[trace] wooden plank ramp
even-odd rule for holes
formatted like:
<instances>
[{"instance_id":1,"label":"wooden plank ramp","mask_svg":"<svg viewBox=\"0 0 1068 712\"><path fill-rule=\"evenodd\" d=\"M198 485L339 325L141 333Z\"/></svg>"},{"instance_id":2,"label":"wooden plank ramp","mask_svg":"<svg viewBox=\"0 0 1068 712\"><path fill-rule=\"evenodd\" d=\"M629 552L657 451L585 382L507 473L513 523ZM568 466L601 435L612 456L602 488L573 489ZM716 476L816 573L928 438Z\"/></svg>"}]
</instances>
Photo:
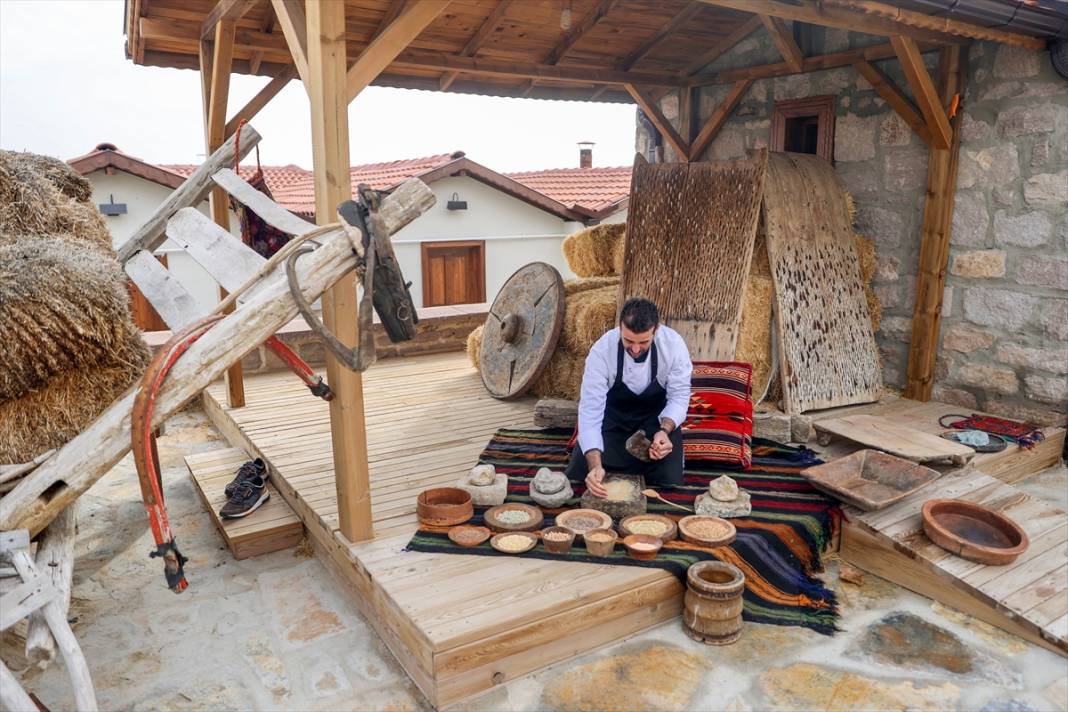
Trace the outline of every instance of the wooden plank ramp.
<instances>
[{"instance_id":1,"label":"wooden plank ramp","mask_svg":"<svg viewBox=\"0 0 1068 712\"><path fill-rule=\"evenodd\" d=\"M385 359L363 374L375 540L352 544L339 533L327 404L312 397L296 378L285 372L250 376L246 381L247 405L234 411L226 407L224 384L216 383L204 393L205 410L233 445L263 457L272 469L274 485L306 525L308 535L325 565L353 594L353 600L425 695L437 707L450 705L528 673L616 641L680 615L683 585L663 570L554 561L432 554L403 551L416 527L415 497L423 488L452 484L474 464L497 427L532 427L534 399L502 401L491 398L462 352L426 356Z\"/></svg>"},{"instance_id":2,"label":"wooden plank ramp","mask_svg":"<svg viewBox=\"0 0 1068 712\"><path fill-rule=\"evenodd\" d=\"M228 501L223 489L233 478L240 465L251 458L242 448L226 448L190 455L184 458L198 494L209 512L235 558L241 559L294 547L300 543L304 529L300 519L268 482L269 500L250 515L239 519L222 519L217 512Z\"/></svg>"},{"instance_id":3,"label":"wooden plank ramp","mask_svg":"<svg viewBox=\"0 0 1068 712\"><path fill-rule=\"evenodd\" d=\"M978 470L968 469L949 474L892 507L870 513L846 506L841 539L840 557L852 564L1068 657L1068 513L1022 492ZM920 513L924 502L937 498L960 499L985 505L1013 519L1027 532L1031 545L1014 563L1003 566L987 566L962 559L935 545L924 535Z\"/></svg>"}]
</instances>

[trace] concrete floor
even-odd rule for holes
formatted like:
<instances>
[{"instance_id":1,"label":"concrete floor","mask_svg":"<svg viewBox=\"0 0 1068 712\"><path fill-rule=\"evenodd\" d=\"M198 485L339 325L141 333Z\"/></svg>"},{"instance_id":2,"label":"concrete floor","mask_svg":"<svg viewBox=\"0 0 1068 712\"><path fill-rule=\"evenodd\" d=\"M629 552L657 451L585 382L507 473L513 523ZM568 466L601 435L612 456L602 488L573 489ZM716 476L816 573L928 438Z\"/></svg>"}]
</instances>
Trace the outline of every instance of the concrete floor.
<instances>
[{"instance_id":1,"label":"concrete floor","mask_svg":"<svg viewBox=\"0 0 1068 712\"><path fill-rule=\"evenodd\" d=\"M81 499L71 617L91 670L102 710L424 710L427 703L321 563L296 549L236 562L229 554L194 491L182 456L225 445L202 413L192 410L173 419L159 444L169 513L187 564L190 588L178 597L165 587L160 562L146 556L153 545L129 456ZM860 587L838 580L839 562L831 556L826 579L840 593L843 631L831 639L803 629L747 624L740 642L725 648L704 647L688 639L675 621L602 650L503 685L462 707L472 710L910 710L914 709L1007 711L1068 710L1068 660L868 574ZM29 669L18 673L24 685L53 710L70 709L72 699L61 661L44 671ZM1063 465L1031 478L1022 488L1068 509L1068 472Z\"/></svg>"}]
</instances>

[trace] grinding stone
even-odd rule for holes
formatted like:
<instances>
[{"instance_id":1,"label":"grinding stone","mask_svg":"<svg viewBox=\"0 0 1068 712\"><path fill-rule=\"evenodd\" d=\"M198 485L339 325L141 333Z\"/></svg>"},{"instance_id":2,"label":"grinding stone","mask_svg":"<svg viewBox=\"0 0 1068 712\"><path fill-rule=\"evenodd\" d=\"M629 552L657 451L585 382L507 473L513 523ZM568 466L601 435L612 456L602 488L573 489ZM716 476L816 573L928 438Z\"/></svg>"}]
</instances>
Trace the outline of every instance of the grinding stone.
<instances>
[{"instance_id":1,"label":"grinding stone","mask_svg":"<svg viewBox=\"0 0 1068 712\"><path fill-rule=\"evenodd\" d=\"M470 474L464 476L457 482L456 487L464 490L471 494L473 504L479 506L495 506L503 503L507 495L508 476L504 474L497 474L492 485L474 485L468 481Z\"/></svg>"},{"instance_id":2,"label":"grinding stone","mask_svg":"<svg viewBox=\"0 0 1068 712\"><path fill-rule=\"evenodd\" d=\"M554 493L548 494L539 491L532 485L530 489L530 496L532 500L542 507L551 509L561 507L574 497L574 492L570 482L565 476L563 488Z\"/></svg>"},{"instance_id":3,"label":"grinding stone","mask_svg":"<svg viewBox=\"0 0 1068 712\"><path fill-rule=\"evenodd\" d=\"M751 512L752 507L750 494L740 489L738 499L731 502L724 502L716 500L707 492L700 494L695 500L695 512L698 514L714 516L722 518L747 517Z\"/></svg>"},{"instance_id":4,"label":"grinding stone","mask_svg":"<svg viewBox=\"0 0 1068 712\"><path fill-rule=\"evenodd\" d=\"M647 510L647 498L640 492L645 488L644 479L641 475L611 474L605 477L604 483L608 484L614 480L626 480L632 482L634 486L632 498L625 500L609 500L595 496L587 490L581 497L581 507L603 512L615 519L619 519L637 514L644 514Z\"/></svg>"}]
</instances>

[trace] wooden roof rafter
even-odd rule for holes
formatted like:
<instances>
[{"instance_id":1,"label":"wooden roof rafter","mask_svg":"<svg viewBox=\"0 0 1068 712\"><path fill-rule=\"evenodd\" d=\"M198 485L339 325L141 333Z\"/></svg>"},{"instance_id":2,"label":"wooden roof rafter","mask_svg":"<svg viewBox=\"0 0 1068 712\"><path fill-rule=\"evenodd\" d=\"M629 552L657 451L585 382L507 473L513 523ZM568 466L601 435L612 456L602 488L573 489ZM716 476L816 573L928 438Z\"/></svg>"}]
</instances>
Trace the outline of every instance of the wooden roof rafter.
<instances>
[{"instance_id":1,"label":"wooden roof rafter","mask_svg":"<svg viewBox=\"0 0 1068 712\"><path fill-rule=\"evenodd\" d=\"M221 21L229 20L236 21L240 19L258 4L262 0L219 0L215 6L205 19L201 26L201 39L208 39L213 36L216 25Z\"/></svg>"},{"instance_id":2,"label":"wooden roof rafter","mask_svg":"<svg viewBox=\"0 0 1068 712\"><path fill-rule=\"evenodd\" d=\"M460 52L458 56L469 57L474 56L489 36L497 29L514 0L501 0ZM456 70L444 73L439 81L439 88L443 91L448 89L460 74Z\"/></svg>"},{"instance_id":3,"label":"wooden roof rafter","mask_svg":"<svg viewBox=\"0 0 1068 712\"><path fill-rule=\"evenodd\" d=\"M561 39L544 60L545 65L555 65L586 35L623 0L601 0L599 4L585 17L581 23L565 33ZM535 80L533 79L526 83L521 91L521 95L526 96L534 86Z\"/></svg>"}]
</instances>

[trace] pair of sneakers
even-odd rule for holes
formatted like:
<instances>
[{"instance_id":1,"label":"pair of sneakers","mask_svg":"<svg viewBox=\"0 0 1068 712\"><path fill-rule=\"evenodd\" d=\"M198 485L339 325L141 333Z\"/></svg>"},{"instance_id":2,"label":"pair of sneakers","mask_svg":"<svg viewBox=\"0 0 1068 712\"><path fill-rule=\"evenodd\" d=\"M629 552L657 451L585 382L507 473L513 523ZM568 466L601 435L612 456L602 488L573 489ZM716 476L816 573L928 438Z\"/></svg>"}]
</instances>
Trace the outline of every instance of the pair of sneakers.
<instances>
[{"instance_id":1,"label":"pair of sneakers","mask_svg":"<svg viewBox=\"0 0 1068 712\"><path fill-rule=\"evenodd\" d=\"M266 488L266 482L269 476L263 459L257 458L242 464L238 470L234 479L225 487L224 491L228 499L227 503L220 509L219 514L221 518L230 519L242 518L250 514L268 500L270 495Z\"/></svg>"}]
</instances>

